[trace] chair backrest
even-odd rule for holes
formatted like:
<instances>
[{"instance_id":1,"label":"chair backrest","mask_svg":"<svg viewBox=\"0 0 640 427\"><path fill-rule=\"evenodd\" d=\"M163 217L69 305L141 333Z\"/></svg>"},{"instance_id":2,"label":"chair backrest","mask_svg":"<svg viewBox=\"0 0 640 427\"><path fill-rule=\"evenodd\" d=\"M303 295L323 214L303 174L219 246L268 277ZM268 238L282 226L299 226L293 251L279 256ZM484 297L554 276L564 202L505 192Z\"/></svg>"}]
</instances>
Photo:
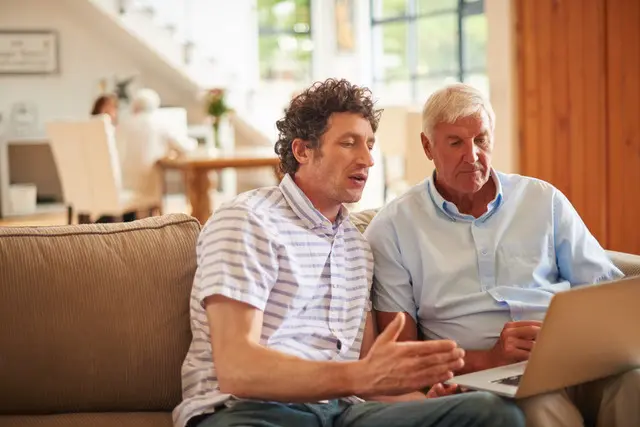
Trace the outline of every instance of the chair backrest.
<instances>
[{"instance_id":1,"label":"chair backrest","mask_svg":"<svg viewBox=\"0 0 640 427\"><path fill-rule=\"evenodd\" d=\"M55 121L47 124L47 132L62 185L65 202L73 207L76 211L93 215L118 214L120 207L121 177L120 167L113 129L106 116L101 116L95 118L79 121Z\"/></svg>"}]
</instances>

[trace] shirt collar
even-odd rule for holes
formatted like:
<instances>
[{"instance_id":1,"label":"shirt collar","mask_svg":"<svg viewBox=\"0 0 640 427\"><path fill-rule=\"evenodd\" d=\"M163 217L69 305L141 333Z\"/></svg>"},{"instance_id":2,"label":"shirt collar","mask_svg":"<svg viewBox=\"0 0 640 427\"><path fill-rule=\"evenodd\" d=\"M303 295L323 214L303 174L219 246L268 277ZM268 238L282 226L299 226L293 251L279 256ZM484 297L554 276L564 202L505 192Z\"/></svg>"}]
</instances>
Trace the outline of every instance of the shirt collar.
<instances>
[{"instance_id":1,"label":"shirt collar","mask_svg":"<svg viewBox=\"0 0 640 427\"><path fill-rule=\"evenodd\" d=\"M349 213L346 207L342 205L336 218L335 223L331 223L323 214L314 207L312 203L306 195L297 185L289 174L285 174L279 186L282 193L289 206L300 219L306 224L308 228L312 229L320 227L326 227L330 229L337 230L340 225L348 218Z\"/></svg>"},{"instance_id":2,"label":"shirt collar","mask_svg":"<svg viewBox=\"0 0 640 427\"><path fill-rule=\"evenodd\" d=\"M435 185L435 180L436 170L427 180L427 190L430 197L435 206L450 219L454 221L462 220L465 221L473 221L477 220L481 221L485 221L494 214L501 205L503 200L503 188L497 172L492 167L490 176L493 180L496 187L496 195L492 201L487 206L487 212L477 219L470 215L460 213L457 207L454 203L448 201L440 194Z\"/></svg>"}]
</instances>

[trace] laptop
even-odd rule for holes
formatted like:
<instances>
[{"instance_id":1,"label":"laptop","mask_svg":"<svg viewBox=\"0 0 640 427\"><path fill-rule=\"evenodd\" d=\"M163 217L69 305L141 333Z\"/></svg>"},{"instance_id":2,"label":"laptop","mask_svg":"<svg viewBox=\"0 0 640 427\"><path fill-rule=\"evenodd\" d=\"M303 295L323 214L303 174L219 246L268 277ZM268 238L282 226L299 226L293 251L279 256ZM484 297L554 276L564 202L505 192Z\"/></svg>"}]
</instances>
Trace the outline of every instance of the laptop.
<instances>
[{"instance_id":1,"label":"laptop","mask_svg":"<svg viewBox=\"0 0 640 427\"><path fill-rule=\"evenodd\" d=\"M640 367L640 277L628 277L620 280L576 287L556 294L552 299L534 347L528 361L457 376L446 382L475 390L489 391L502 396L519 399L549 392L617 374Z\"/></svg>"}]
</instances>

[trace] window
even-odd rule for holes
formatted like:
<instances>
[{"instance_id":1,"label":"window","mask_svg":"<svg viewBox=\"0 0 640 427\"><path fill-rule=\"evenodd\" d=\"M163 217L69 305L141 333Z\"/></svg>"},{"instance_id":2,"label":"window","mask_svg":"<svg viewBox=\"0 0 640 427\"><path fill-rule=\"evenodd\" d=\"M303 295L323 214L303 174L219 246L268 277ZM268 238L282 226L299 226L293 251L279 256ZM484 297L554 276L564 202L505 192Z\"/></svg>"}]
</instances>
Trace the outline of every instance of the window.
<instances>
[{"instance_id":1,"label":"window","mask_svg":"<svg viewBox=\"0 0 640 427\"><path fill-rule=\"evenodd\" d=\"M373 55L374 85L376 92L385 103L392 104L422 103L430 93L443 84L456 81L464 81L477 87L488 95L488 81L486 77L486 49L487 31L484 10L484 0L371 0L373 44Z\"/></svg>"},{"instance_id":2,"label":"window","mask_svg":"<svg viewBox=\"0 0 640 427\"><path fill-rule=\"evenodd\" d=\"M311 38L310 0L258 0L259 46L260 78L265 81L308 81L311 77L311 62L313 46Z\"/></svg>"}]
</instances>

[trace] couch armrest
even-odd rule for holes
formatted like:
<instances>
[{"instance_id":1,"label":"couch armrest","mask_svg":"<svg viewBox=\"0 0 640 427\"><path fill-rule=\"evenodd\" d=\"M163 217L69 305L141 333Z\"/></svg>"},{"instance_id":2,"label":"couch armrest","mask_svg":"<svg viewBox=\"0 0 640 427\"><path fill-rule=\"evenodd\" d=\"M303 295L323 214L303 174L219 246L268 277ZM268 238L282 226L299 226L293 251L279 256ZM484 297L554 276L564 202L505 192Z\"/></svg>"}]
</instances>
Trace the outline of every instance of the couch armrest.
<instances>
[{"instance_id":1,"label":"couch armrest","mask_svg":"<svg viewBox=\"0 0 640 427\"><path fill-rule=\"evenodd\" d=\"M636 276L640 275L640 255L637 255L609 250L607 253L614 264L627 276Z\"/></svg>"}]
</instances>

